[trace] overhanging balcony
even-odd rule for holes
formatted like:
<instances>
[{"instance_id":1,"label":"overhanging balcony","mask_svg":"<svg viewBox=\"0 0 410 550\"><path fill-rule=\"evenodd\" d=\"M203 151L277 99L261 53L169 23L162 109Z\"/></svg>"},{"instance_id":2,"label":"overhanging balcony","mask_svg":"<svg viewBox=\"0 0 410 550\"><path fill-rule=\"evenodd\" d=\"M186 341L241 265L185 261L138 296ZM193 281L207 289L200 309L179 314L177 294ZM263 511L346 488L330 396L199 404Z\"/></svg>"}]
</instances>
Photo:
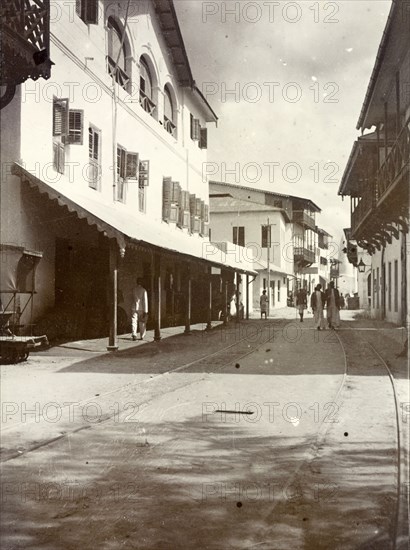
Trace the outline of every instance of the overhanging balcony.
<instances>
[{"instance_id":1,"label":"overhanging balcony","mask_svg":"<svg viewBox=\"0 0 410 550\"><path fill-rule=\"evenodd\" d=\"M294 250L294 262L300 266L300 267L304 267L308 265L310 265L315 262L315 255L314 251L312 251L306 248L302 247L295 247Z\"/></svg>"},{"instance_id":2,"label":"overhanging balcony","mask_svg":"<svg viewBox=\"0 0 410 550\"><path fill-rule=\"evenodd\" d=\"M371 214L374 209L376 200L376 195L375 186L371 185L370 187L366 189L359 201L351 216L351 229L352 237L356 238L360 235L361 231L364 226L366 221L370 218Z\"/></svg>"},{"instance_id":3,"label":"overhanging balcony","mask_svg":"<svg viewBox=\"0 0 410 550\"><path fill-rule=\"evenodd\" d=\"M410 117L403 127L379 171L377 179L378 198L378 202L382 202L389 193L393 191L398 184L406 178L402 178L409 171L410 153ZM406 187L409 182L405 182Z\"/></svg>"},{"instance_id":4,"label":"overhanging balcony","mask_svg":"<svg viewBox=\"0 0 410 550\"><path fill-rule=\"evenodd\" d=\"M315 231L316 226L314 217L310 216L306 211L298 210L294 211L293 210L292 218L292 222L301 225L305 228L311 229L311 230Z\"/></svg>"},{"instance_id":5,"label":"overhanging balcony","mask_svg":"<svg viewBox=\"0 0 410 550\"><path fill-rule=\"evenodd\" d=\"M49 58L50 22L50 0L2 0L0 7L0 19L2 23L2 30L0 38L2 85L6 88L0 99L0 107L5 107L13 98L16 85L20 84L30 78L37 80L40 76L46 79L50 77L52 63Z\"/></svg>"}]
</instances>

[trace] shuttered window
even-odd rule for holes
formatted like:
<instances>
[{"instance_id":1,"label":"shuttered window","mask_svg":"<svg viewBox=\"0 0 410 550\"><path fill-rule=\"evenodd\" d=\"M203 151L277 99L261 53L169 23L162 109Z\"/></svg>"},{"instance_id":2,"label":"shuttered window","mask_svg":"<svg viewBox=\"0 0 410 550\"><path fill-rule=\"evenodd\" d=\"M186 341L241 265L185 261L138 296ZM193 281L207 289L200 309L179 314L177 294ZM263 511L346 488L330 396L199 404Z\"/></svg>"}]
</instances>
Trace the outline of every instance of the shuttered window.
<instances>
[{"instance_id":1,"label":"shuttered window","mask_svg":"<svg viewBox=\"0 0 410 550\"><path fill-rule=\"evenodd\" d=\"M261 231L261 244L262 248L266 248L268 247L269 233L270 227L268 226L262 226Z\"/></svg>"},{"instance_id":2,"label":"shuttered window","mask_svg":"<svg viewBox=\"0 0 410 550\"><path fill-rule=\"evenodd\" d=\"M190 194L190 216L191 228L191 232L198 233L200 232L200 218L197 214L198 210L198 200L199 202L199 210L201 206L201 202L200 199L197 199L195 194Z\"/></svg>"},{"instance_id":3,"label":"shuttered window","mask_svg":"<svg viewBox=\"0 0 410 550\"><path fill-rule=\"evenodd\" d=\"M190 225L190 217L189 196L189 192L187 191L181 191L180 210L180 215L179 224L183 227L189 227Z\"/></svg>"},{"instance_id":4,"label":"shuttered window","mask_svg":"<svg viewBox=\"0 0 410 550\"><path fill-rule=\"evenodd\" d=\"M200 134L199 147L202 149L207 149L207 128L200 128Z\"/></svg>"},{"instance_id":5,"label":"shuttered window","mask_svg":"<svg viewBox=\"0 0 410 550\"><path fill-rule=\"evenodd\" d=\"M126 150L120 146L117 146L117 174L119 178L125 178L126 164Z\"/></svg>"},{"instance_id":6,"label":"shuttered window","mask_svg":"<svg viewBox=\"0 0 410 550\"><path fill-rule=\"evenodd\" d=\"M68 138L67 142L71 144L76 144L83 145L83 122L84 114L83 110L69 110L69 121Z\"/></svg>"},{"instance_id":7,"label":"shuttered window","mask_svg":"<svg viewBox=\"0 0 410 550\"><path fill-rule=\"evenodd\" d=\"M65 149L64 144L57 142L53 142L53 166L56 171L61 174L64 174L65 160Z\"/></svg>"},{"instance_id":8,"label":"shuttered window","mask_svg":"<svg viewBox=\"0 0 410 550\"><path fill-rule=\"evenodd\" d=\"M69 101L67 98L61 99L54 98L53 103L53 136L60 136L64 142L67 135L68 127L69 105Z\"/></svg>"},{"instance_id":9,"label":"shuttered window","mask_svg":"<svg viewBox=\"0 0 410 550\"><path fill-rule=\"evenodd\" d=\"M244 226L236 226L238 227L233 227L233 243L240 246L245 246L245 230Z\"/></svg>"},{"instance_id":10,"label":"shuttered window","mask_svg":"<svg viewBox=\"0 0 410 550\"><path fill-rule=\"evenodd\" d=\"M76 0L76 12L79 17L87 24L98 24L98 0Z\"/></svg>"},{"instance_id":11,"label":"shuttered window","mask_svg":"<svg viewBox=\"0 0 410 550\"><path fill-rule=\"evenodd\" d=\"M168 221L170 217L171 205L172 182L171 177L163 178L163 203L162 214L163 220Z\"/></svg>"},{"instance_id":12,"label":"shuttered window","mask_svg":"<svg viewBox=\"0 0 410 550\"><path fill-rule=\"evenodd\" d=\"M149 184L149 161L140 161L139 164L139 187L147 187Z\"/></svg>"},{"instance_id":13,"label":"shuttered window","mask_svg":"<svg viewBox=\"0 0 410 550\"><path fill-rule=\"evenodd\" d=\"M89 128L89 168L87 172L88 176L88 182L90 187L94 189L98 189L99 188L101 172L101 157L100 150L101 136L101 132L97 129L91 126Z\"/></svg>"},{"instance_id":14,"label":"shuttered window","mask_svg":"<svg viewBox=\"0 0 410 550\"><path fill-rule=\"evenodd\" d=\"M125 164L126 162L125 177L127 179L134 180L138 180L139 157L138 153L130 152L126 152Z\"/></svg>"},{"instance_id":15,"label":"shuttered window","mask_svg":"<svg viewBox=\"0 0 410 550\"><path fill-rule=\"evenodd\" d=\"M201 140L200 139L200 123L199 119L194 118L192 114L190 116L190 123L191 123L190 127L191 139L195 141Z\"/></svg>"},{"instance_id":16,"label":"shuttered window","mask_svg":"<svg viewBox=\"0 0 410 550\"><path fill-rule=\"evenodd\" d=\"M121 202L125 202L126 179L126 159L127 153L125 149L121 146L117 146L117 200Z\"/></svg>"}]
</instances>

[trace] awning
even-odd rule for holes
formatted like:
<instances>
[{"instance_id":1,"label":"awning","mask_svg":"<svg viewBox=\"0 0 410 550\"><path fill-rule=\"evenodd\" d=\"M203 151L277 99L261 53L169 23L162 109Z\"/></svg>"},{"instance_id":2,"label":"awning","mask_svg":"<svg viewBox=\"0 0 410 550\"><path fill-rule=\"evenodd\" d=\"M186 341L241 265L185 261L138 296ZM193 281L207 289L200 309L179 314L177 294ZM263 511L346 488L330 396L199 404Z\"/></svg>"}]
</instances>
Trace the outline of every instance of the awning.
<instances>
[{"instance_id":1,"label":"awning","mask_svg":"<svg viewBox=\"0 0 410 550\"><path fill-rule=\"evenodd\" d=\"M179 253L189 257L223 267L230 268L243 273L256 274L251 263L245 259L221 250L216 246L196 235L191 235L178 228L159 220L153 220L146 216L131 215L125 206L121 203L104 202L102 197L95 198L95 191L90 190L90 195L84 195L72 188L68 189L64 188L64 194L57 186L63 189L63 184L56 184L55 188L45 183L18 163L14 163L12 171L13 175L19 176L21 180L30 186L37 188L40 193L45 193L52 200L57 201L60 206L64 206L71 212L75 212L79 218L86 220L88 224L96 227L98 231L103 232L110 238L115 238L120 248L126 248L127 244L142 243L169 251Z\"/></svg>"},{"instance_id":2,"label":"awning","mask_svg":"<svg viewBox=\"0 0 410 550\"><path fill-rule=\"evenodd\" d=\"M262 260L254 260L253 265L254 269L258 271L267 271L267 262L266 262ZM288 273L286 272L282 269L274 264L270 263L269 270L269 271L273 273L277 273L284 276L288 276Z\"/></svg>"}]
</instances>

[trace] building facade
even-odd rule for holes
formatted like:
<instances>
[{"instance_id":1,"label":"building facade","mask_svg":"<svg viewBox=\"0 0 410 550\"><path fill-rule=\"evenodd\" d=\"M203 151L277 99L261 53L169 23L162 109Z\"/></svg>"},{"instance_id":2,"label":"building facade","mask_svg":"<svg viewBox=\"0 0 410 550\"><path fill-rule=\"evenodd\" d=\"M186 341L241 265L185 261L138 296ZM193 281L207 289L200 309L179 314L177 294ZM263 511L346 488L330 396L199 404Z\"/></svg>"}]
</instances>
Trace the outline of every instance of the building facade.
<instances>
[{"instance_id":1,"label":"building facade","mask_svg":"<svg viewBox=\"0 0 410 550\"><path fill-rule=\"evenodd\" d=\"M53 337L79 337L106 334L108 317L111 333L117 332L118 319L127 326L131 311L132 292L136 277L142 277L150 297L150 322L159 335L159 327L206 319L209 308L209 281L212 265L222 266L221 277L231 280L239 266L225 258L209 241L208 182L203 180L202 168L207 152L207 124L216 123L217 117L194 83L172 0L130 1L75 0L54 4L57 11L50 20L50 58L53 63L50 80L27 81L17 87L14 97L2 111L1 237L2 259L2 306L13 310L16 326L34 322ZM191 293L196 295L195 304L191 304Z\"/></svg>"},{"instance_id":2,"label":"building facade","mask_svg":"<svg viewBox=\"0 0 410 550\"><path fill-rule=\"evenodd\" d=\"M251 303L252 311L259 309L259 301L261 293L268 287L268 262L270 271L269 282L271 291L269 296L271 309L275 308L286 307L288 295L288 276L293 276L293 247L291 247L289 259L287 258L284 244L291 241L291 229L286 211L275 207L241 199L235 199L231 196L213 195L211 190L210 203L211 237L213 241L229 241L243 247L243 253L248 261L253 259L253 267L258 274L252 285L251 294L252 298ZM268 248L269 232L271 245Z\"/></svg>"},{"instance_id":3,"label":"building facade","mask_svg":"<svg viewBox=\"0 0 410 550\"><path fill-rule=\"evenodd\" d=\"M366 304L372 317L398 323L405 323L408 318L409 231L410 143L410 20L408 12L408 2L397 0L392 3L388 19L357 126L362 134L354 144L339 189L339 196L350 196L351 210L351 224L347 249L349 261L357 267L362 259L361 294L365 295L364 286L370 297ZM355 248L366 252L367 256L362 258Z\"/></svg>"},{"instance_id":4,"label":"building facade","mask_svg":"<svg viewBox=\"0 0 410 550\"><path fill-rule=\"evenodd\" d=\"M326 287L330 274L330 262L332 251L329 247L331 235L316 226L316 215L320 212L320 208L308 199L221 182L210 181L211 238L216 241L220 239L236 241L252 252L255 258L254 269L259 272L253 286L253 309L259 308L259 297L262 291L268 288L267 262L269 257L270 273L269 277L270 295L270 308L284 307L290 302L289 298L302 286L310 293L319 282Z\"/></svg>"}]
</instances>

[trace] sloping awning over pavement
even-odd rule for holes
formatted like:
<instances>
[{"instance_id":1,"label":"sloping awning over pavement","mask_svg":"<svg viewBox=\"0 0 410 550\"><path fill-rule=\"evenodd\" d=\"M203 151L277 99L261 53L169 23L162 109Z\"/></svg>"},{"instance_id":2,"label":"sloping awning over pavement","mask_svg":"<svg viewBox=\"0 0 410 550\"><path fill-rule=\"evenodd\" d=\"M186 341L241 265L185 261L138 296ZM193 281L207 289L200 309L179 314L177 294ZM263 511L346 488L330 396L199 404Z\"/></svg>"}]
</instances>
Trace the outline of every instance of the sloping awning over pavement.
<instances>
[{"instance_id":1,"label":"sloping awning over pavement","mask_svg":"<svg viewBox=\"0 0 410 550\"><path fill-rule=\"evenodd\" d=\"M167 223L136 215L131 215L126 208L122 208L122 203L110 204L79 193L74 189L64 189L64 193L44 182L19 164L14 162L12 173L20 178L22 182L38 189L39 193L45 193L52 200L65 207L71 212L75 212L79 218L84 219L100 231L106 233L109 238L115 238L120 248L125 248L127 244L142 243L161 249L182 254L186 256L235 270L243 273L256 274L251 264L244 259L226 253L208 241L201 238L197 235L190 235L178 228L171 228Z\"/></svg>"}]
</instances>

